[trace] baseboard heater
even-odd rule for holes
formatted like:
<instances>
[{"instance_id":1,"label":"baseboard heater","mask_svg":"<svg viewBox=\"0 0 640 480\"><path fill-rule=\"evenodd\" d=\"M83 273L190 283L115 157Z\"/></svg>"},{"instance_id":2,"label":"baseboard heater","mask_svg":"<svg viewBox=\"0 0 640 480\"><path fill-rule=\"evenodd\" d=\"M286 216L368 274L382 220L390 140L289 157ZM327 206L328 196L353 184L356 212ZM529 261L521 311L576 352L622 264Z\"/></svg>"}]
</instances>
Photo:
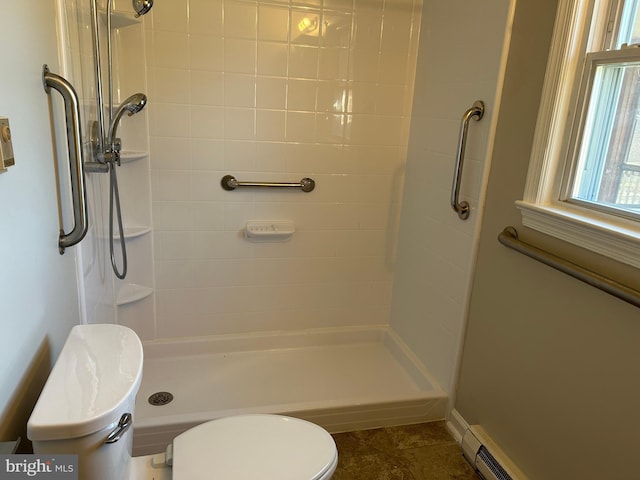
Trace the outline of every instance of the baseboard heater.
<instances>
[{"instance_id":1,"label":"baseboard heater","mask_svg":"<svg viewBox=\"0 0 640 480\"><path fill-rule=\"evenodd\" d=\"M472 425L465 432L462 439L462 448L464 456L483 478L487 480L525 480L525 477L495 443L491 439L486 433L483 428L477 425Z\"/></svg>"}]
</instances>

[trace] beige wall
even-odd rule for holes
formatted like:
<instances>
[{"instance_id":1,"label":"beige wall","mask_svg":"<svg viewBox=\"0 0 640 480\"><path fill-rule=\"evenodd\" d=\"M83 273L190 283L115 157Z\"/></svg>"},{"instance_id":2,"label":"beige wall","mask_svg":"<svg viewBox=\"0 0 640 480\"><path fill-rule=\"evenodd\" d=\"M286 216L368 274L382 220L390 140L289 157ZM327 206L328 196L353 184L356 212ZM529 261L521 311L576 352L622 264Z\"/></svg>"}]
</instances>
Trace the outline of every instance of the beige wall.
<instances>
[{"instance_id":1,"label":"beige wall","mask_svg":"<svg viewBox=\"0 0 640 480\"><path fill-rule=\"evenodd\" d=\"M455 407L470 424L481 424L531 479L627 479L640 477L637 461L638 442L633 429L640 424L640 349L637 344L640 334L640 313L638 309L500 245L495 238L506 225L515 225L524 240L569 257L573 260L640 287L637 272L578 250L522 227L514 202L522 197L556 5L555 1L519 0L517 10L493 160L457 396Z\"/></svg>"},{"instance_id":2,"label":"beige wall","mask_svg":"<svg viewBox=\"0 0 640 480\"><path fill-rule=\"evenodd\" d=\"M63 256L59 255L57 246L58 220L48 104L41 78L43 63L47 63L54 72L58 71L54 0L39 1L36 9L31 2L17 2L13 0L0 0L0 29L8 43L0 51L0 63L3 67L3 74L0 78L0 116L9 116L16 164L0 176L0 230L2 240L0 254L0 441L15 440L18 435L25 439L26 421L47 375L53 358L57 355L71 326L79 321L73 247Z\"/></svg>"}]
</instances>

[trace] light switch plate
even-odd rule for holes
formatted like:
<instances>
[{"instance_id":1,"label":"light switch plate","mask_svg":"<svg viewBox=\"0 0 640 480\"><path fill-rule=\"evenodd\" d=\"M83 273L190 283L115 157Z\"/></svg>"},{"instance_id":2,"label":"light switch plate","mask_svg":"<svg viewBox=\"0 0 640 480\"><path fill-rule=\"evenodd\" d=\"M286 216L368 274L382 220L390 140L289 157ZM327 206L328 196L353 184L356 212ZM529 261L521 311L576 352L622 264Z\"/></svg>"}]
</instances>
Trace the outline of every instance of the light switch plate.
<instances>
[{"instance_id":1,"label":"light switch plate","mask_svg":"<svg viewBox=\"0 0 640 480\"><path fill-rule=\"evenodd\" d=\"M0 172L6 171L7 167L15 165L10 126L8 118L4 117L0 117Z\"/></svg>"}]
</instances>

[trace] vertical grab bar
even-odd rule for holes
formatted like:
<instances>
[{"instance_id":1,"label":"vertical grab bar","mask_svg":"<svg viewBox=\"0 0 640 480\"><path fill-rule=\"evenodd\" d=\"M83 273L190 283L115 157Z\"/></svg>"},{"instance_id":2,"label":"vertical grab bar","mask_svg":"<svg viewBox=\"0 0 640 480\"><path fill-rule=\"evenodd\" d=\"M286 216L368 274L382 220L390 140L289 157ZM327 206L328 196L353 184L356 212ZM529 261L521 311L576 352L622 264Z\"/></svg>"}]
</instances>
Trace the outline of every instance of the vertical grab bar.
<instances>
[{"instance_id":1,"label":"vertical grab bar","mask_svg":"<svg viewBox=\"0 0 640 480\"><path fill-rule=\"evenodd\" d=\"M87 233L88 225L88 218L86 206L86 194L81 140L80 109L78 96L74 88L67 80L60 76L50 72L48 66L44 64L42 78L45 91L50 96L50 88L57 90L62 96L64 100L68 149L74 220L74 227L69 233L65 233L63 225L61 225L58 245L60 254L64 254L65 249L80 242Z\"/></svg>"},{"instance_id":2,"label":"vertical grab bar","mask_svg":"<svg viewBox=\"0 0 640 480\"><path fill-rule=\"evenodd\" d=\"M457 156L451 194L451 205L454 211L456 211L460 219L465 220L469 217L470 211L470 206L467 201L459 202L459 196L466 145L467 136L469 123L472 118L478 121L482 119L485 111L484 103L481 101L476 101L471 108L466 111L463 115L460 130Z\"/></svg>"}]
</instances>

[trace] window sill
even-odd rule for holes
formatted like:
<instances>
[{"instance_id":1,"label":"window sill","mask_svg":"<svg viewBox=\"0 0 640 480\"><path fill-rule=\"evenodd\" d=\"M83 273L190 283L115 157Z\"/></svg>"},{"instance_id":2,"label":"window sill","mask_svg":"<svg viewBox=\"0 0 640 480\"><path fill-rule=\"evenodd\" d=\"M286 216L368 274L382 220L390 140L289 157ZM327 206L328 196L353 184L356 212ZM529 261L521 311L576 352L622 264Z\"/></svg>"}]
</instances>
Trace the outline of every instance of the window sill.
<instances>
[{"instance_id":1,"label":"window sill","mask_svg":"<svg viewBox=\"0 0 640 480\"><path fill-rule=\"evenodd\" d=\"M637 268L640 268L640 226L624 219L604 215L576 206L564 204L539 205L519 200L516 205L522 212L523 225L530 228Z\"/></svg>"}]
</instances>

